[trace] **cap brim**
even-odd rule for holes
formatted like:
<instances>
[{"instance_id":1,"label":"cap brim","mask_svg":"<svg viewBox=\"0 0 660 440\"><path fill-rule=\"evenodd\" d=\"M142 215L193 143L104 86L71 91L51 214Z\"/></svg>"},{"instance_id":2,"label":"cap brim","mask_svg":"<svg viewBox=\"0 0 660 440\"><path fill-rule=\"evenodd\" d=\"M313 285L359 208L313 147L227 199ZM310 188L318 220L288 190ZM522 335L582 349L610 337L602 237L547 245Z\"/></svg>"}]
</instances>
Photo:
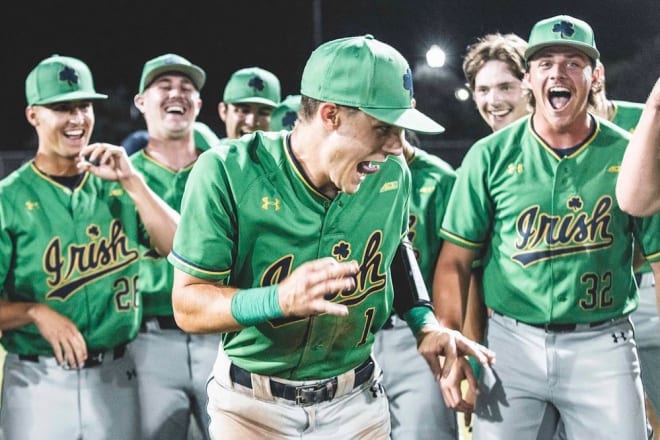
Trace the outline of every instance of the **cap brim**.
<instances>
[{"instance_id":1,"label":"cap brim","mask_svg":"<svg viewBox=\"0 0 660 440\"><path fill-rule=\"evenodd\" d=\"M383 122L402 128L408 129L415 132L426 134L439 134L445 131L445 128L421 112L416 109L412 108L395 109L389 108L371 108L359 107L363 112Z\"/></svg>"},{"instance_id":2,"label":"cap brim","mask_svg":"<svg viewBox=\"0 0 660 440\"><path fill-rule=\"evenodd\" d=\"M167 64L153 69L145 79L142 89L140 93L147 89L158 77L167 73L178 73L187 76L193 83L199 92L205 84L206 74L199 67L192 65L187 65Z\"/></svg>"},{"instance_id":3,"label":"cap brim","mask_svg":"<svg viewBox=\"0 0 660 440\"><path fill-rule=\"evenodd\" d=\"M61 102L76 101L93 100L100 100L109 98L104 94L86 92L84 91L78 91L74 92L66 93L50 97L50 98L40 100L29 105L40 105L56 103Z\"/></svg>"},{"instance_id":4,"label":"cap brim","mask_svg":"<svg viewBox=\"0 0 660 440\"><path fill-rule=\"evenodd\" d=\"M552 41L554 42L542 43L528 47L524 54L526 62L530 61L531 58L540 51L548 47L557 46L566 46L574 48L584 53L586 56L595 61L599 59L600 55L599 51L590 45L580 43L571 41Z\"/></svg>"},{"instance_id":5,"label":"cap brim","mask_svg":"<svg viewBox=\"0 0 660 440\"><path fill-rule=\"evenodd\" d=\"M231 104L238 104L251 103L267 105L274 108L279 104L274 101L266 98L258 97L246 97L248 98L234 99L236 100L226 101L226 103Z\"/></svg>"}]
</instances>

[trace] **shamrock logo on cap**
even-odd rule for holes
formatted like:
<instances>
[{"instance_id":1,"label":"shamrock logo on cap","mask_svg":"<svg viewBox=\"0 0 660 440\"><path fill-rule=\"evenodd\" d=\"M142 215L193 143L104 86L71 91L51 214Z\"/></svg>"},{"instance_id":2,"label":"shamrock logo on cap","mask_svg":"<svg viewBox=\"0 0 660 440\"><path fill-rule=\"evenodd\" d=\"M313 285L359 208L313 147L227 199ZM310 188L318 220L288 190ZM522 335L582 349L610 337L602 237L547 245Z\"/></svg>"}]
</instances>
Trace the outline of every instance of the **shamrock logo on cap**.
<instances>
[{"instance_id":1,"label":"shamrock logo on cap","mask_svg":"<svg viewBox=\"0 0 660 440\"><path fill-rule=\"evenodd\" d=\"M403 77L403 85L404 89L409 91L410 92L410 96L412 99L413 95L413 82L412 73L409 67L404 74Z\"/></svg>"},{"instance_id":2,"label":"shamrock logo on cap","mask_svg":"<svg viewBox=\"0 0 660 440\"><path fill-rule=\"evenodd\" d=\"M264 89L264 81L258 76L254 76L249 80L248 85L248 86L253 88L259 91L263 91Z\"/></svg>"},{"instance_id":3,"label":"shamrock logo on cap","mask_svg":"<svg viewBox=\"0 0 660 440\"><path fill-rule=\"evenodd\" d=\"M285 127L293 128L294 125L297 119L297 113L294 111L287 111L283 118L282 119L282 125Z\"/></svg>"},{"instance_id":4,"label":"shamrock logo on cap","mask_svg":"<svg viewBox=\"0 0 660 440\"><path fill-rule=\"evenodd\" d=\"M552 29L553 32L559 32L562 38L567 37L572 37L575 32L573 23L563 20L559 23L555 24Z\"/></svg>"},{"instance_id":5,"label":"shamrock logo on cap","mask_svg":"<svg viewBox=\"0 0 660 440\"><path fill-rule=\"evenodd\" d=\"M76 71L70 67L66 66L60 71L58 76L60 81L66 81L70 86L78 83L78 75Z\"/></svg>"}]
</instances>

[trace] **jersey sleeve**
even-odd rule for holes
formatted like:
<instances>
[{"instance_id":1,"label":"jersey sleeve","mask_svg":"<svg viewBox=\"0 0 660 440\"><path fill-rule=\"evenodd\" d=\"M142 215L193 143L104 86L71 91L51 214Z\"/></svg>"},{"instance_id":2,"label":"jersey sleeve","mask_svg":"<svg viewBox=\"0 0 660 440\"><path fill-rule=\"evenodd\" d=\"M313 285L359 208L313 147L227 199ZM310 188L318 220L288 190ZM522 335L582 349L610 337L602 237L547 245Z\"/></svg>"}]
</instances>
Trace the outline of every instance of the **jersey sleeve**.
<instances>
[{"instance_id":1,"label":"jersey sleeve","mask_svg":"<svg viewBox=\"0 0 660 440\"><path fill-rule=\"evenodd\" d=\"M236 235L236 224L235 205L232 199L229 180L219 150L212 149L201 154L193 167L185 188L181 206L181 217L174 239L173 247L168 259L175 268L199 278L217 281L224 280L229 276Z\"/></svg>"},{"instance_id":2,"label":"jersey sleeve","mask_svg":"<svg viewBox=\"0 0 660 440\"><path fill-rule=\"evenodd\" d=\"M450 196L440 233L441 238L459 246L472 249L480 249L488 233L494 208L489 194L487 182L487 173L488 161L483 156L481 144L477 143L469 150L457 172L457 177Z\"/></svg>"},{"instance_id":3,"label":"jersey sleeve","mask_svg":"<svg viewBox=\"0 0 660 440\"><path fill-rule=\"evenodd\" d=\"M644 256L647 262L652 263L660 261L660 214L656 214L652 216L643 218L633 218L633 221L637 224L635 229L637 242L641 244L643 256Z\"/></svg>"}]
</instances>

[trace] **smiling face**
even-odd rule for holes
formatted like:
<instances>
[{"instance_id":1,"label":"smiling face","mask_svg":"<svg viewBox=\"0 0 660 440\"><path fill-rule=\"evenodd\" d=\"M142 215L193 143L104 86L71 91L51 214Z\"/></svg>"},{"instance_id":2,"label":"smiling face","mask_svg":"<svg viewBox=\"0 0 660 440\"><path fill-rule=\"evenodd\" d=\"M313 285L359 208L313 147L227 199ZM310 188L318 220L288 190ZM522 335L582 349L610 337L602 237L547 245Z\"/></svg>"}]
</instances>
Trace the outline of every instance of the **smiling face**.
<instances>
[{"instance_id":1,"label":"smiling face","mask_svg":"<svg viewBox=\"0 0 660 440\"><path fill-rule=\"evenodd\" d=\"M498 60L490 60L484 64L476 74L474 83L474 101L484 121L495 131L500 129L528 113L528 101L521 80L516 77L505 62Z\"/></svg>"},{"instance_id":2,"label":"smiling face","mask_svg":"<svg viewBox=\"0 0 660 440\"><path fill-rule=\"evenodd\" d=\"M198 90L187 76L174 73L167 73L160 76L150 84L148 88L141 94L135 96L135 105L143 114L151 137L162 139L179 139L192 134L193 124L199 113L202 104Z\"/></svg>"},{"instance_id":3,"label":"smiling face","mask_svg":"<svg viewBox=\"0 0 660 440\"><path fill-rule=\"evenodd\" d=\"M577 124L584 124L586 117L589 95L592 83L598 79L598 72L593 69L592 62L585 54L578 50L567 46L552 46L541 50L529 61L529 69L525 75L525 79L532 91L535 99L535 110L534 123L543 125L551 128L557 132L567 132Z\"/></svg>"},{"instance_id":4,"label":"smiling face","mask_svg":"<svg viewBox=\"0 0 660 440\"><path fill-rule=\"evenodd\" d=\"M245 134L251 133L257 130L261 130L266 131L270 129L270 123L273 107L259 103L239 103L231 104L220 102L218 106L218 110L220 118L225 124L226 134L229 139L236 139Z\"/></svg>"},{"instance_id":5,"label":"smiling face","mask_svg":"<svg viewBox=\"0 0 660 440\"><path fill-rule=\"evenodd\" d=\"M39 154L59 160L75 161L82 147L86 146L89 142L94 126L95 119L92 101L69 101L53 104L29 106L25 109L28 122L35 127L39 138Z\"/></svg>"},{"instance_id":6,"label":"smiling face","mask_svg":"<svg viewBox=\"0 0 660 440\"><path fill-rule=\"evenodd\" d=\"M384 162L389 155L400 155L402 151L401 134L403 129L381 122L359 110L336 105L338 123L335 129L331 131L327 139L326 146L320 151L321 169L326 171L323 173L324 185L349 194L357 192L361 184L368 175L376 173L379 169L379 163Z\"/></svg>"}]
</instances>

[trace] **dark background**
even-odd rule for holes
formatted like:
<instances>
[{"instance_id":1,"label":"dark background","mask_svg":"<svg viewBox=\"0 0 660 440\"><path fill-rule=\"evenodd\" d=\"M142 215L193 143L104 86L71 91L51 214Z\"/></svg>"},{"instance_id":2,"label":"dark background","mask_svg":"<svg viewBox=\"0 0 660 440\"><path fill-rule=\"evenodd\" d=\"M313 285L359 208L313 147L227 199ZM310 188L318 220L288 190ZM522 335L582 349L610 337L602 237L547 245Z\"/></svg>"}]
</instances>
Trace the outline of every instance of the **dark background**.
<instances>
[{"instance_id":1,"label":"dark background","mask_svg":"<svg viewBox=\"0 0 660 440\"><path fill-rule=\"evenodd\" d=\"M467 145L490 132L480 118L472 101L460 102L453 97L454 89L464 83L461 65L466 46L483 34L495 31L516 33L525 39L536 20L567 13L592 24L607 72L609 97L643 102L660 72L660 0L569 0L542 1L502 0L305 0L193 1L173 2L144 0L88 1L72 0L63 2L25 1L5 4L0 31L2 46L2 115L4 138L0 150L35 150L36 139L24 116L24 80L30 70L42 59L54 53L81 58L91 67L98 92L108 93L112 98L95 106L97 121L93 139L119 143L130 131L145 126L132 105L143 63L148 59L169 52L179 53L207 71L207 83L201 92L204 103L199 119L223 137L224 132L216 111L225 83L233 71L243 67L257 65L273 71L282 81L283 96L299 93L299 80L307 57L320 42L340 37L369 33L397 48L412 66L418 107L448 128L443 135L421 138L426 147L456 165ZM425 67L425 53L430 44L439 44L447 53L447 64L441 70Z\"/></svg>"}]
</instances>

